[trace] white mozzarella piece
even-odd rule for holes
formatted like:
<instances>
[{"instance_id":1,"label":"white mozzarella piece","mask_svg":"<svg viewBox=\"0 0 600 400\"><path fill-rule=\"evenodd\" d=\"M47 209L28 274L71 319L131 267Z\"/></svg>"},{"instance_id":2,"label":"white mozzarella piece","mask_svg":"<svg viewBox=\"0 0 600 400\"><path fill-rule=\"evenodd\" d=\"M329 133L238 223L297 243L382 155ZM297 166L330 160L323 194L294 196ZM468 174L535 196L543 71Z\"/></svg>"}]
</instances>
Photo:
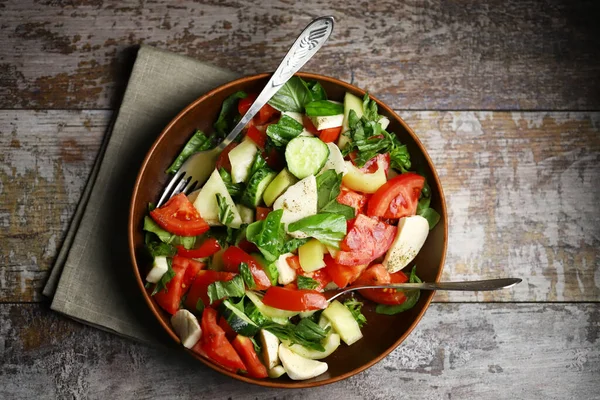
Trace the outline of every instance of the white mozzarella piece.
<instances>
[{"instance_id":1,"label":"white mozzarella piece","mask_svg":"<svg viewBox=\"0 0 600 400\"><path fill-rule=\"evenodd\" d=\"M336 144L332 143L326 143L330 151L328 158L321 172L332 169L336 171L337 174L341 173L345 175L348 172L348 168L346 164L343 156L339 148Z\"/></svg>"},{"instance_id":2,"label":"white mozzarella piece","mask_svg":"<svg viewBox=\"0 0 600 400\"><path fill-rule=\"evenodd\" d=\"M162 256L158 256L160 257L155 257L152 268L146 277L146 281L152 283L157 283L168 270L168 265L166 257Z\"/></svg>"},{"instance_id":3,"label":"white mozzarella piece","mask_svg":"<svg viewBox=\"0 0 600 400\"><path fill-rule=\"evenodd\" d=\"M261 342L263 358L266 367L270 370L276 367L280 363L278 354L280 341L275 335L263 329L261 329L259 333L259 337Z\"/></svg>"},{"instance_id":4,"label":"white mozzarella piece","mask_svg":"<svg viewBox=\"0 0 600 400\"><path fill-rule=\"evenodd\" d=\"M190 312L184 309L179 309L171 318L171 323L182 343L187 348L192 348L199 340L202 334L202 331L196 317Z\"/></svg>"},{"instance_id":5,"label":"white mozzarella piece","mask_svg":"<svg viewBox=\"0 0 600 400\"><path fill-rule=\"evenodd\" d=\"M287 261L287 258L294 255L291 253L287 253L282 255L276 260L275 264L278 271L278 282L280 285L284 285L288 284L292 282L296 279L296 271L290 267Z\"/></svg>"},{"instance_id":6,"label":"white mozzarella piece","mask_svg":"<svg viewBox=\"0 0 600 400\"><path fill-rule=\"evenodd\" d=\"M317 130L321 130L339 127L341 127L343 123L344 117L344 113L335 115L327 116L315 116L309 117L311 121Z\"/></svg>"},{"instance_id":7,"label":"white mozzarella piece","mask_svg":"<svg viewBox=\"0 0 600 400\"><path fill-rule=\"evenodd\" d=\"M288 188L273 204L273 210L283 209L281 222L285 224L286 230L288 224L317 213L317 206L318 194L317 190L316 179L314 175L310 175ZM293 232L297 234L300 232Z\"/></svg>"},{"instance_id":8,"label":"white mozzarella piece","mask_svg":"<svg viewBox=\"0 0 600 400\"><path fill-rule=\"evenodd\" d=\"M384 259L383 264L391 274L402 269L410 263L416 256L425 242L429 231L429 225L426 219L418 215L401 218L399 222L396 237L393 242Z\"/></svg>"}]
</instances>

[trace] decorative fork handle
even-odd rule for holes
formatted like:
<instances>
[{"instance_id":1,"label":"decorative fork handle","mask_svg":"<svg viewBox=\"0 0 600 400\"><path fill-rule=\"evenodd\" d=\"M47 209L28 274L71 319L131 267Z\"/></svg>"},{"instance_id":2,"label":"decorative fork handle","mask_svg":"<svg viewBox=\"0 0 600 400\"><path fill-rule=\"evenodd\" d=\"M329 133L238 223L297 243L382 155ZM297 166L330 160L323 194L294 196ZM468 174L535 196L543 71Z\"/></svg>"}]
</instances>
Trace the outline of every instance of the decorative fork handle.
<instances>
[{"instance_id":1,"label":"decorative fork handle","mask_svg":"<svg viewBox=\"0 0 600 400\"><path fill-rule=\"evenodd\" d=\"M235 139L245 126L258 112L292 76L306 64L328 39L332 32L334 25L334 19L330 16L326 16L317 18L307 25L291 47L279 66L247 112L241 119L228 136L221 142L217 148L218 151L222 151L229 143Z\"/></svg>"},{"instance_id":2,"label":"decorative fork handle","mask_svg":"<svg viewBox=\"0 0 600 400\"><path fill-rule=\"evenodd\" d=\"M495 279L472 281L442 282L405 283L378 285L365 285L350 287L339 292L327 299L331 301L345 293L357 290L366 289L374 289L393 288L407 290L412 290L416 289L425 290L469 291L484 291L497 290L511 287L521 282L523 279L515 278L504 278L500 279Z\"/></svg>"}]
</instances>

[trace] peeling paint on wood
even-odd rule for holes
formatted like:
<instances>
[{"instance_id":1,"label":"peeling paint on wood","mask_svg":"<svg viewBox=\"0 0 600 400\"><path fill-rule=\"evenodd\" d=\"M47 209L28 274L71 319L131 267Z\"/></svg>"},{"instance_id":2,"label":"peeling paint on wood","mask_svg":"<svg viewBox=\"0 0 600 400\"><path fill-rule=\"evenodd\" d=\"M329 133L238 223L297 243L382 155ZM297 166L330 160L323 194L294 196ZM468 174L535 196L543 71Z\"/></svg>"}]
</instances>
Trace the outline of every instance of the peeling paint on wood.
<instances>
[{"instance_id":1,"label":"peeling paint on wood","mask_svg":"<svg viewBox=\"0 0 600 400\"><path fill-rule=\"evenodd\" d=\"M328 44L304 69L350 81L375 93L394 108L414 109L599 109L600 95L596 89L600 84L598 5L594 2L549 1L542 6L537 1L491 1L487 3L426 0L401 2L389 0L363 3L324 3L318 0L300 2L255 0L222 2L214 1L191 2L153 1L44 1L26 0L7 4L2 10L0 45L0 108L110 108L116 89L121 88L129 72L129 47L145 43L183 54L244 74L272 71L300 30L315 16L330 14L336 18L336 29Z\"/></svg>"},{"instance_id":2,"label":"peeling paint on wood","mask_svg":"<svg viewBox=\"0 0 600 400\"><path fill-rule=\"evenodd\" d=\"M176 348L150 348L77 323L45 310L43 305L0 305L0 398L20 399L39 398L125 398L288 399L314 398L349 399L379 399L402 398L448 399L455 398L533 399L594 398L600 389L597 378L600 373L600 304L499 304L434 304L414 331L402 345L374 367L345 381L314 389L291 390L269 389L236 382L209 369Z\"/></svg>"},{"instance_id":3,"label":"peeling paint on wood","mask_svg":"<svg viewBox=\"0 0 600 400\"><path fill-rule=\"evenodd\" d=\"M539 113L401 112L402 116L423 141L441 177L449 209L449 239L448 254L443 278L448 280L479 279L508 276L522 277L525 281L511 290L479 293L438 292L435 301L597 301L600 296L600 187L596 184L600 175L600 113ZM40 291L86 180L111 113L100 111L65 112L3 111L0 115L0 158L3 164L0 197L0 225L9 228L0 233L0 256L7 267L0 270L0 301L39 301Z\"/></svg>"}]
</instances>

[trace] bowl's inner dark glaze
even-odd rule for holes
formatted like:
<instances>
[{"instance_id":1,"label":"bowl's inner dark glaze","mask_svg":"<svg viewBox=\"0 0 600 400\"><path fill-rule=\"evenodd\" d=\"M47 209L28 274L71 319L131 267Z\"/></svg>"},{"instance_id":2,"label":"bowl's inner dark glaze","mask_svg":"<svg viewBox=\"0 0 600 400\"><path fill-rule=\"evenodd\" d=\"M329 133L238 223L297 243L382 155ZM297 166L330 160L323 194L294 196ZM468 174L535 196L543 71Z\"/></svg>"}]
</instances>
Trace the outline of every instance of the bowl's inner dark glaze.
<instances>
[{"instance_id":1,"label":"bowl's inner dark glaze","mask_svg":"<svg viewBox=\"0 0 600 400\"><path fill-rule=\"evenodd\" d=\"M131 231L139 273L143 281L150 267L148 260L143 255L143 244L142 223L149 202L156 202L163 188L170 178L164 172L196 128L210 133L212 124L216 120L223 100L236 91L258 92L263 88L268 78L255 77L246 79L215 93L193 106L173 121L157 142L147 161L146 167L140 174L133 206L131 220L133 227ZM309 381L295 382L286 378L266 381L243 378L243 380L274 386L280 386L287 383L296 386L309 386L321 383L328 383L351 375L391 350L396 343L405 336L416 323L432 297L432 292L422 292L419 302L413 309L395 316L378 315L374 311L374 307L369 301L365 301L364 313L368 322L362 330L365 337L350 347L343 344L326 360L330 369L324 374ZM398 134L401 141L409 147L413 169L424 172L432 191L432 207L440 213L441 221L430 234L427 241L412 265L417 265L417 273L425 281L434 281L438 279L442 270L446 247L446 228L447 220L439 181L421 148L408 131L385 106L380 103L380 114L389 116L391 122L387 130ZM305 79L318 79L325 89L330 99L342 101L345 91L350 91L362 97L364 93L354 87L326 78L305 74ZM169 315L152 301L155 313L163 321L171 336L177 340L176 336L169 326ZM211 366L219 371L232 375L217 367Z\"/></svg>"}]
</instances>

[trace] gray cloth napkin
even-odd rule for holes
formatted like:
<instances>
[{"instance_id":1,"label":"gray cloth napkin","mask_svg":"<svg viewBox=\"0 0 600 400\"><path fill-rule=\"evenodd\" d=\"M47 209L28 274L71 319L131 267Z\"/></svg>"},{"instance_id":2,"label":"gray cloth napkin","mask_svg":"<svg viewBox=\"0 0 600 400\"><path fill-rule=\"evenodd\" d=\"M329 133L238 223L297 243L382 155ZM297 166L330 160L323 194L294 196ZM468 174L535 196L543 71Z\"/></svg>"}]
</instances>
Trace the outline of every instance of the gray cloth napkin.
<instances>
[{"instance_id":1,"label":"gray cloth napkin","mask_svg":"<svg viewBox=\"0 0 600 400\"><path fill-rule=\"evenodd\" d=\"M181 56L143 45L139 50L117 117L106 135L69 229L43 293L52 298L51 309L87 324L145 342L155 342L160 339L158 325L145 305L134 280L127 245L126 230L130 199L135 179L147 151L168 122L187 105L207 91L238 77L233 73Z\"/></svg>"}]
</instances>

